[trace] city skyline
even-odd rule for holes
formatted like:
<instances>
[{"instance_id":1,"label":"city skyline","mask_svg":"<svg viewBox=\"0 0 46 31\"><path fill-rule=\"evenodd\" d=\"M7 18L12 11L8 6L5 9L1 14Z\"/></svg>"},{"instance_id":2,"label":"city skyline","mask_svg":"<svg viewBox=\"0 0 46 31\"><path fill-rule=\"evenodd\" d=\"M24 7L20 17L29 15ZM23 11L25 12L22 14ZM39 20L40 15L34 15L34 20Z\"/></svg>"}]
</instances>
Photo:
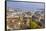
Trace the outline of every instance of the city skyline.
<instances>
[{"instance_id":1,"label":"city skyline","mask_svg":"<svg viewBox=\"0 0 46 31\"><path fill-rule=\"evenodd\" d=\"M44 3L32 3L20 2L7 2L7 8L12 8L16 9L17 8L29 10L44 10Z\"/></svg>"}]
</instances>

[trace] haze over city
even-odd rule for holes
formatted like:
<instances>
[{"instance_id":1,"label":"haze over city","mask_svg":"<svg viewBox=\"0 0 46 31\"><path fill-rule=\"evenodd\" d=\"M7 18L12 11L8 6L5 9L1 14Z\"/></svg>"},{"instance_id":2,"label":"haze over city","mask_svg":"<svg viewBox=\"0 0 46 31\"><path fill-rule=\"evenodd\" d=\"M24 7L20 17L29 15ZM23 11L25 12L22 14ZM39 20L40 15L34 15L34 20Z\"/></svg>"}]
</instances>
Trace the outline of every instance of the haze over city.
<instances>
[{"instance_id":1,"label":"haze over city","mask_svg":"<svg viewBox=\"0 0 46 31\"><path fill-rule=\"evenodd\" d=\"M41 11L39 10L44 10L44 3L33 3L21 2L7 2L7 8L12 8L16 9L17 8L29 10L33 10L33 11L37 10Z\"/></svg>"}]
</instances>

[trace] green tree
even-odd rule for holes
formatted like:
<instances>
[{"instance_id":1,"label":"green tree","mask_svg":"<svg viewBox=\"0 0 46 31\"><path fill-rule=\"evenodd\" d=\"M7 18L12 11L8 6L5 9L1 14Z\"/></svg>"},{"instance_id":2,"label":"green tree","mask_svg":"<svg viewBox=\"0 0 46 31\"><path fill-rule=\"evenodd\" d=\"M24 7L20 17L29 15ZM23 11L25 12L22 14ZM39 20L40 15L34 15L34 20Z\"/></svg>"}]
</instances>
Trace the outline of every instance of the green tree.
<instances>
[{"instance_id":1,"label":"green tree","mask_svg":"<svg viewBox=\"0 0 46 31\"><path fill-rule=\"evenodd\" d=\"M28 26L32 29L34 29L38 27L38 25L36 21L34 19L33 21L31 17L29 24L31 26Z\"/></svg>"}]
</instances>

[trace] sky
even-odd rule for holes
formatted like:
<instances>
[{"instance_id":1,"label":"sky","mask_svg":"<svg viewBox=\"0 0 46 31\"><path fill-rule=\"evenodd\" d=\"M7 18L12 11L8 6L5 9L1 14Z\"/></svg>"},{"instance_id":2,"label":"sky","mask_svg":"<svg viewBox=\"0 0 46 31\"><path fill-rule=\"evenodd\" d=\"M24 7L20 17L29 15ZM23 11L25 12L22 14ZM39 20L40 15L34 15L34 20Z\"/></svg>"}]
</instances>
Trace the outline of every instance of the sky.
<instances>
[{"instance_id":1,"label":"sky","mask_svg":"<svg viewBox=\"0 0 46 31\"><path fill-rule=\"evenodd\" d=\"M18 8L22 9L33 10L39 10L42 9L40 10L44 9L44 3L31 3L27 2L29 3L25 2L13 2L9 1L8 3L7 1L7 7L10 8L14 8L14 9Z\"/></svg>"}]
</instances>

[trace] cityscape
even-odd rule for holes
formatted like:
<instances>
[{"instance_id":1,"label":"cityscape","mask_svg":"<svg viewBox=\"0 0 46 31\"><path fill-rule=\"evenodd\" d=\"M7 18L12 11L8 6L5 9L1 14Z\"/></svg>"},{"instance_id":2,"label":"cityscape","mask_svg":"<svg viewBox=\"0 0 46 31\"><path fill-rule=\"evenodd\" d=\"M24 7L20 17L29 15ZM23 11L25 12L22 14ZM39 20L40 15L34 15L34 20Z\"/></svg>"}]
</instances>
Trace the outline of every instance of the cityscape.
<instances>
[{"instance_id":1,"label":"cityscape","mask_svg":"<svg viewBox=\"0 0 46 31\"><path fill-rule=\"evenodd\" d=\"M22 2L21 3L20 2L18 3L19 4L19 6L18 5L15 5L16 7L13 8L13 6L11 7L11 6L9 6L9 5L11 5L11 4L8 4L8 6L7 6L7 13L6 13L6 18L8 19L6 21L7 21L7 29L9 31L10 30L42 29L45 28L45 10L44 7L39 7L40 9L38 10L38 9L36 9L36 8L34 9L35 8L31 9L30 7L32 7L32 6L29 7L30 4L29 3L28 4L26 3L26 4L24 3L24 6L23 7L21 6L22 8L19 7L21 5ZM34 4L34 3L31 3L31 4ZM27 9L27 7L29 8ZM13 4L13 1L12 4ZM38 4L41 5L38 3ZM37 7L35 6L35 7ZM11 2L10 2L11 3ZM16 3L15 3L16 4ZM29 4L29 5L28 5ZM42 5L42 4L41 4ZM26 6L25 6L26 5ZM44 5L43 5L44 6ZM25 6L25 7L24 7ZM36 9L36 10L35 9Z\"/></svg>"}]
</instances>

